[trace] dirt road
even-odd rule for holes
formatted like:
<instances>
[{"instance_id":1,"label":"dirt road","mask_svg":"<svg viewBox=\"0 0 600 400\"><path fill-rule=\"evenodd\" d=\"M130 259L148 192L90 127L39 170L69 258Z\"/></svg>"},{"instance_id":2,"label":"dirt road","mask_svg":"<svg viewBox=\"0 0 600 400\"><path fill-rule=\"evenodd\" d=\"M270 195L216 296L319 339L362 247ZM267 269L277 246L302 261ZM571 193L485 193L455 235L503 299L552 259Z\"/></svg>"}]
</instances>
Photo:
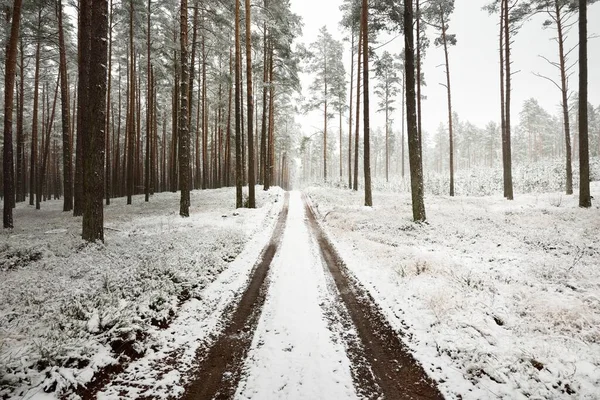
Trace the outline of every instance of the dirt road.
<instances>
[{"instance_id":1,"label":"dirt road","mask_svg":"<svg viewBox=\"0 0 600 400\"><path fill-rule=\"evenodd\" d=\"M198 355L199 367L184 394L183 399L356 399L439 399L444 398L401 342L401 333L392 329L370 297L346 269L342 259L335 251L322 231L308 201L298 192L290 192L288 206L284 207L270 242L256 266L249 284L225 329L212 347Z\"/></svg>"}]
</instances>

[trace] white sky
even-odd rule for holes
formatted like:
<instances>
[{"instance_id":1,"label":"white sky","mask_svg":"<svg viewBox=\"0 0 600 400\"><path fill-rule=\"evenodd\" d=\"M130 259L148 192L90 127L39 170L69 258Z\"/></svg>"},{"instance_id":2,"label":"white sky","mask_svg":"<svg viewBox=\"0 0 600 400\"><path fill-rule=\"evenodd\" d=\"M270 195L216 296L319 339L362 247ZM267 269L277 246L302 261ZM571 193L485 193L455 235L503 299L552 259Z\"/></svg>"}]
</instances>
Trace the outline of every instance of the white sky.
<instances>
[{"instance_id":1,"label":"white sky","mask_svg":"<svg viewBox=\"0 0 600 400\"><path fill-rule=\"evenodd\" d=\"M450 49L450 61L453 107L463 121L468 120L481 127L491 120L499 121L499 60L497 39L498 29L496 15L490 16L480 8L489 0L458 0L450 22L450 30L457 35L458 44ZM553 60L557 57L557 44L550 40L554 34L554 29L542 29L542 17L527 23L516 36L512 52L514 71L521 70L513 78L513 122L518 122L518 114L524 101L532 96L548 111L556 115L561 93L550 82L534 76L533 71L558 78L552 66L538 56L543 55ZM423 122L425 131L434 133L440 122L447 122L446 90L439 83L445 81L444 68L438 66L444 62L443 49L433 47L433 40L424 62L424 71L428 86L422 90L427 99L423 104ZM341 16L339 9L342 0L291 0L292 10L303 17L304 26L302 42L309 43L315 40L319 28L325 25L338 40L348 35L340 30L339 23ZM596 106L600 104L600 38L588 41L589 91L589 101ZM588 31L590 36L600 34L600 7L597 3L588 9ZM300 119L308 135L314 133L321 125L321 119L314 112ZM394 54L403 51L403 37L401 36L383 48ZM577 90L577 73L576 67L569 87ZM372 128L383 125L382 116L371 114L376 118ZM574 43L577 35L577 24L571 31L569 43ZM349 52L346 48L345 65L349 72ZM576 49L571 56L572 61L578 57ZM433 38L433 30L429 28L429 35ZM337 125L337 121L331 121L332 126ZM399 122L400 114L395 119ZM310 81L305 77L304 82Z\"/></svg>"}]
</instances>

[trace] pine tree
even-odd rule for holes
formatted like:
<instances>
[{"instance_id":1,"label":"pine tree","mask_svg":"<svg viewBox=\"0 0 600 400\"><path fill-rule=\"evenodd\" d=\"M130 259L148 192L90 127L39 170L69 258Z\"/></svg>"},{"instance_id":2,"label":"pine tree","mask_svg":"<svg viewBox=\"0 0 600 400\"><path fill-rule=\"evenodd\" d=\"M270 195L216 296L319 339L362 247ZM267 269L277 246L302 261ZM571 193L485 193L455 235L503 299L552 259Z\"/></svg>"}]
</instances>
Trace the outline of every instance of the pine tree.
<instances>
[{"instance_id":1,"label":"pine tree","mask_svg":"<svg viewBox=\"0 0 600 400\"><path fill-rule=\"evenodd\" d=\"M91 20L89 74L89 99L86 105L88 109L85 114L89 119L84 123L85 131L83 142L84 146L84 207L82 223L83 227L82 234L83 239L89 241L104 241L103 214L104 182L105 133L106 125L107 58L108 12L108 0L91 0L91 7L90 14Z\"/></svg>"},{"instance_id":2,"label":"pine tree","mask_svg":"<svg viewBox=\"0 0 600 400\"><path fill-rule=\"evenodd\" d=\"M245 0L245 20L246 64L247 92L247 121L248 153L248 179L249 191L248 208L255 208L255 190L254 147L254 125L253 121L254 111L254 102L252 84L252 54L251 31L251 13L250 0Z\"/></svg>"},{"instance_id":3,"label":"pine tree","mask_svg":"<svg viewBox=\"0 0 600 400\"><path fill-rule=\"evenodd\" d=\"M586 208L591 207L589 157L588 128L588 71L587 44L588 40L587 35L587 4L586 0L579 0L579 152L580 174L580 189L579 206Z\"/></svg>"},{"instance_id":4,"label":"pine tree","mask_svg":"<svg viewBox=\"0 0 600 400\"><path fill-rule=\"evenodd\" d=\"M343 47L341 43L333 38L325 26L319 30L319 34L315 42L310 44L309 62L307 71L315 75L314 79L309 88L311 95L309 102L306 107L309 110L322 108L323 112L323 179L327 181L327 155L328 149L327 145L328 121L332 116L328 109L329 105L337 100L336 93L343 91L342 87L345 87L345 80L338 78L345 76L345 72L342 60Z\"/></svg>"},{"instance_id":5,"label":"pine tree","mask_svg":"<svg viewBox=\"0 0 600 400\"><path fill-rule=\"evenodd\" d=\"M10 35L7 48L5 66L5 79L4 83L5 87L4 109L3 148L3 178L4 194L3 217L3 228L14 228L13 215L13 210L15 198L15 186L13 170L12 118L13 114L14 85L17 60L17 52L21 15L22 0L14 0L12 10Z\"/></svg>"},{"instance_id":6,"label":"pine tree","mask_svg":"<svg viewBox=\"0 0 600 400\"><path fill-rule=\"evenodd\" d=\"M423 171L420 140L417 123L416 111L415 74L415 67L413 23L413 15L412 2L406 1L404 5L404 25L405 47L406 98L407 116L407 122L410 170L411 178L411 189L413 216L414 221L422 222L426 220L426 215L424 201Z\"/></svg>"},{"instance_id":7,"label":"pine tree","mask_svg":"<svg viewBox=\"0 0 600 400\"><path fill-rule=\"evenodd\" d=\"M190 152L190 142L188 102L188 98L189 94L188 89L189 82L188 71L188 23L187 0L181 0L180 17L180 55L181 59L180 94L179 125L179 181L181 194L180 203L180 215L183 217L189 217L190 198L190 178L189 180L190 168L189 158Z\"/></svg>"},{"instance_id":8,"label":"pine tree","mask_svg":"<svg viewBox=\"0 0 600 400\"><path fill-rule=\"evenodd\" d=\"M400 65L389 52L384 51L381 57L375 63L375 76L378 81L375 87L375 93L379 96L380 100L377 112L385 112L385 171L386 181L389 181L389 148L391 124L391 114L397 109L394 107L395 99L399 92L400 78L397 73L402 69Z\"/></svg>"}]
</instances>

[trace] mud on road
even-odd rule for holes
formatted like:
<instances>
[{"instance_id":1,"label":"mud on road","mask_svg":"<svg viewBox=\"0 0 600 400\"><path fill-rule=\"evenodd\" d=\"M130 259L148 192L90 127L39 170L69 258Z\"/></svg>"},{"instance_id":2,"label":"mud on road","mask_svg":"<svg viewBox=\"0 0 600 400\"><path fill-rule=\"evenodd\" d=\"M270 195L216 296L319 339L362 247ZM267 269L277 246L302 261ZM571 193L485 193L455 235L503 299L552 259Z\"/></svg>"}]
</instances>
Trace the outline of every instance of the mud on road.
<instances>
[{"instance_id":1,"label":"mud on road","mask_svg":"<svg viewBox=\"0 0 600 400\"><path fill-rule=\"evenodd\" d=\"M349 271L320 226L307 198L303 195L306 222L310 233L318 245L330 283L328 296L334 296L333 302L342 326L356 331L354 338L345 338L345 348L351 363L351 373L357 395L362 398L394 400L405 399L443 399L434 381L429 377L400 339L401 333L392 328L372 298ZM233 399L241 379L244 362L251 346L269 287L268 274L272 260L279 247L286 224L289 204L289 192L287 192L284 205L269 243L265 248L251 275L250 282L238 303L231 307L238 307L225 315L231 315L227 326L213 345L198 354L199 368L195 373L182 398L186 400Z\"/></svg>"},{"instance_id":2,"label":"mud on road","mask_svg":"<svg viewBox=\"0 0 600 400\"><path fill-rule=\"evenodd\" d=\"M360 346L353 342L347 343L348 355L353 364L352 374L358 394L370 399L377 399L382 397L387 400L406 399L444 399L433 380L427 376L421 365L416 361L400 338L400 334L391 327L372 298L366 291L351 275L340 257L318 223L314 212L306 195L303 196L309 226L319 245L322 256L334 280L340 302L344 305L350 316L360 339Z\"/></svg>"},{"instance_id":3,"label":"mud on road","mask_svg":"<svg viewBox=\"0 0 600 400\"><path fill-rule=\"evenodd\" d=\"M233 398L241 377L241 370L252 341L253 335L261 313L268 287L267 277L271 263L280 243L287 218L289 202L289 192L286 192L283 208L279 216L271 238L261 255L252 272L249 284L242 296L227 326L216 341L206 353L197 355L200 362L200 368L196 371L193 379L186 389L182 398L192 400L229 399Z\"/></svg>"}]
</instances>

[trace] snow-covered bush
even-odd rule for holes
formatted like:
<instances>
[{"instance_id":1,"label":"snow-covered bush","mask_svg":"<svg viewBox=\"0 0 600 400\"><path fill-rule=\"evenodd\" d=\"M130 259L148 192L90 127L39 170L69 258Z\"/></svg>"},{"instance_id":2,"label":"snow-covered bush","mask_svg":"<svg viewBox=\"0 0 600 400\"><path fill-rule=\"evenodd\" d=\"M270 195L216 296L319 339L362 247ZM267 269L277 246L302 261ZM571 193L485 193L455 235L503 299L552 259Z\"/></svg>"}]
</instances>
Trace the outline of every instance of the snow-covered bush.
<instances>
[{"instance_id":1,"label":"snow-covered bush","mask_svg":"<svg viewBox=\"0 0 600 400\"><path fill-rule=\"evenodd\" d=\"M557 192L564 191L566 187L566 177L564 161L560 160L544 160L536 163L513 165L512 175L513 179L513 188L515 193L528 193ZM484 167L468 170L458 170L455 175L455 191L456 195L485 196L503 193L503 174L501 164L494 167ZM449 191L449 173L427 172L425 176L425 192L436 195L447 195ZM590 159L590 181L600 180L600 158ZM579 179L579 170L577 162L573 162L573 182L574 188L578 187Z\"/></svg>"},{"instance_id":2,"label":"snow-covered bush","mask_svg":"<svg viewBox=\"0 0 600 400\"><path fill-rule=\"evenodd\" d=\"M177 194L159 194L149 203L140 202L128 207L118 198L107 210L105 224L108 228L105 244L87 244L79 238L81 220L62 213L60 201L44 203L43 218L31 208L16 211L17 227L13 233L2 232L0 239L9 243L0 247L0 397L44 391L61 394L90 381L93 375L104 367L143 355L153 346L151 331L165 328L176 315L183 302L191 298L200 298L204 289L242 252L251 232L255 231L280 191L260 192L257 201L262 210L243 211L230 218L235 204L229 190L192 192L193 207L191 217L185 219L164 210L177 210L179 200Z\"/></svg>"}]
</instances>

